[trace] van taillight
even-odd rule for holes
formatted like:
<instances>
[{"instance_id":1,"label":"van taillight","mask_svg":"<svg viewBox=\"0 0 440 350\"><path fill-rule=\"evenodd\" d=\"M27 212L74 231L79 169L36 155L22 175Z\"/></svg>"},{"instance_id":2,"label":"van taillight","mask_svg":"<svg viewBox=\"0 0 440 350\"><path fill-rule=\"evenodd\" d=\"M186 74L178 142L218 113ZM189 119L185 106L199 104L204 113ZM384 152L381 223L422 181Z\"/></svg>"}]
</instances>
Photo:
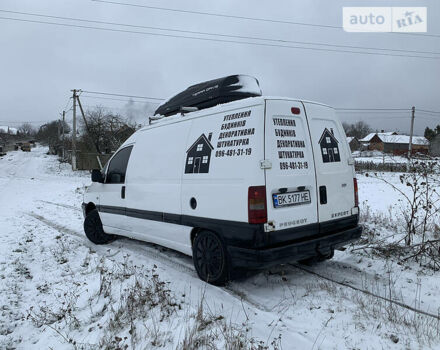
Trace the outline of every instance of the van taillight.
<instances>
[{"instance_id":1,"label":"van taillight","mask_svg":"<svg viewBox=\"0 0 440 350\"><path fill-rule=\"evenodd\" d=\"M291 109L291 113L297 115L299 115L301 111L300 108L296 107L292 107Z\"/></svg>"},{"instance_id":2,"label":"van taillight","mask_svg":"<svg viewBox=\"0 0 440 350\"><path fill-rule=\"evenodd\" d=\"M359 206L358 191L358 186L357 179L355 178L353 179L354 183L354 193L355 203L355 207L358 207Z\"/></svg>"},{"instance_id":3,"label":"van taillight","mask_svg":"<svg viewBox=\"0 0 440 350\"><path fill-rule=\"evenodd\" d=\"M257 224L266 223L267 221L266 193L266 186L253 186L248 188L248 222L251 224Z\"/></svg>"}]
</instances>

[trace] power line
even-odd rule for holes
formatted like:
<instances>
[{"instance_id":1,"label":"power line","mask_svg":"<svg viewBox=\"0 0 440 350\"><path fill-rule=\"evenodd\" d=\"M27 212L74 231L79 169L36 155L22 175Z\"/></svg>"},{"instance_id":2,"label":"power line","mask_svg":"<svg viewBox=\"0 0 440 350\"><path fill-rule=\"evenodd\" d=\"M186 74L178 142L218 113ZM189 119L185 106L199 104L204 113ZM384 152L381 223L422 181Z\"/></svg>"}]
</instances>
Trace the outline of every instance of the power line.
<instances>
[{"instance_id":1,"label":"power line","mask_svg":"<svg viewBox=\"0 0 440 350\"><path fill-rule=\"evenodd\" d=\"M440 116L440 115L436 114L429 114L425 112L421 112L422 114L421 116L420 114L417 116L423 117L430 118L428 117L433 118L439 118Z\"/></svg>"},{"instance_id":2,"label":"power line","mask_svg":"<svg viewBox=\"0 0 440 350\"><path fill-rule=\"evenodd\" d=\"M125 3L113 1L99 0L92 0L90 1L116 5L120 5L132 7L145 8L156 10L172 12L184 13L217 17L245 20L265 22L296 25L309 26L327 28L338 29L342 28L339 26L319 24L313 24L301 22L297 22L280 20L261 18L249 17L233 15L222 14L209 12L195 11L179 9L168 8L153 6L129 3Z\"/></svg>"},{"instance_id":3,"label":"power line","mask_svg":"<svg viewBox=\"0 0 440 350\"><path fill-rule=\"evenodd\" d=\"M406 108L335 108L336 110L345 111L409 111L412 109Z\"/></svg>"},{"instance_id":4,"label":"power line","mask_svg":"<svg viewBox=\"0 0 440 350\"><path fill-rule=\"evenodd\" d=\"M372 113L389 114L389 113L393 114L398 113L402 114L403 112L407 112L410 110L401 110L403 111L397 110L339 110L337 109L335 110L339 112L337 113Z\"/></svg>"},{"instance_id":5,"label":"power line","mask_svg":"<svg viewBox=\"0 0 440 350\"><path fill-rule=\"evenodd\" d=\"M418 115L417 118L421 118L433 120L434 119L438 119L439 117L440 116L432 115ZM417 114L417 111L416 112Z\"/></svg>"},{"instance_id":6,"label":"power line","mask_svg":"<svg viewBox=\"0 0 440 350\"><path fill-rule=\"evenodd\" d=\"M206 38L183 35L177 35L158 33L147 32L127 30L89 26L43 21L32 20L6 17L0 17L0 19L7 20L30 23L34 23L76 28L97 30L104 31L124 33L137 34L154 36L186 39L203 41L227 43L243 44L248 45L266 47L276 47L290 49L294 49L318 51L345 53L370 55L387 56L413 58L433 59L437 60L440 59L440 57L425 56L417 55L409 55L374 52L346 50L318 48L313 47L295 46L281 45L277 44L261 43L231 40L212 38Z\"/></svg>"},{"instance_id":7,"label":"power line","mask_svg":"<svg viewBox=\"0 0 440 350\"><path fill-rule=\"evenodd\" d=\"M142 101L132 100L116 98L105 97L101 96L97 96L81 95L81 97L85 98L98 99L107 100L118 101L127 102L127 103L131 102L143 104L160 104L160 102Z\"/></svg>"},{"instance_id":8,"label":"power line","mask_svg":"<svg viewBox=\"0 0 440 350\"><path fill-rule=\"evenodd\" d=\"M26 12L13 11L0 9L0 12L45 18L58 19L64 20L107 25L127 27L134 28L149 29L182 33L186 33L200 35L217 36L237 39L258 40L262 41L297 44L344 48L367 50L372 50L390 52L401 52L421 54L425 54L440 55L440 52L424 51L415 50L397 49L370 47L347 45L330 44L326 43L318 42L294 41L290 40L256 37L252 36L232 35L228 34L207 32L168 28L138 25L123 23L92 20L78 18L49 15Z\"/></svg>"},{"instance_id":9,"label":"power line","mask_svg":"<svg viewBox=\"0 0 440 350\"><path fill-rule=\"evenodd\" d=\"M152 9L155 10L173 12L193 14L200 15L216 17L229 18L243 20L284 24L314 27L332 29L342 29L342 26L322 24L301 22L297 22L284 20L280 20L265 18L250 17L217 13L187 10L169 8L153 6L137 4L106 0L90 0L96 2L109 4L116 5L120 5L132 7ZM414 33L398 33L394 32L390 34L397 34L419 36L436 37L440 37L440 35L436 34Z\"/></svg>"},{"instance_id":10,"label":"power line","mask_svg":"<svg viewBox=\"0 0 440 350\"><path fill-rule=\"evenodd\" d=\"M354 117L358 116L364 118L410 118L409 114L405 113L389 111L390 112L361 112L352 112L354 113L341 112L337 111L336 113L341 116L346 117Z\"/></svg>"},{"instance_id":11,"label":"power line","mask_svg":"<svg viewBox=\"0 0 440 350\"><path fill-rule=\"evenodd\" d=\"M412 117L410 116L386 116L386 118L383 117L385 116L368 116L368 120L373 119L389 120L392 119L408 119ZM365 120L364 118L363 120Z\"/></svg>"},{"instance_id":12,"label":"power line","mask_svg":"<svg viewBox=\"0 0 440 350\"><path fill-rule=\"evenodd\" d=\"M111 96L115 96L133 98L144 99L153 100L157 100L161 101L165 99L161 98L151 97L142 96L138 96L121 94L120 94L104 92L90 91L82 90L83 93L94 94Z\"/></svg>"},{"instance_id":13,"label":"power line","mask_svg":"<svg viewBox=\"0 0 440 350\"><path fill-rule=\"evenodd\" d=\"M418 109L417 111L428 113L436 114L440 114L440 111L434 111L428 110Z\"/></svg>"},{"instance_id":14,"label":"power line","mask_svg":"<svg viewBox=\"0 0 440 350\"><path fill-rule=\"evenodd\" d=\"M100 107L107 109L111 109L114 110L112 109L121 110L127 110L124 108L109 106L93 105L87 104L83 104L83 107L91 108L95 108Z\"/></svg>"},{"instance_id":15,"label":"power line","mask_svg":"<svg viewBox=\"0 0 440 350\"><path fill-rule=\"evenodd\" d=\"M66 111L68 106L69 106L69 105L71 101L71 97L69 97L67 102L66 105L63 110Z\"/></svg>"}]
</instances>

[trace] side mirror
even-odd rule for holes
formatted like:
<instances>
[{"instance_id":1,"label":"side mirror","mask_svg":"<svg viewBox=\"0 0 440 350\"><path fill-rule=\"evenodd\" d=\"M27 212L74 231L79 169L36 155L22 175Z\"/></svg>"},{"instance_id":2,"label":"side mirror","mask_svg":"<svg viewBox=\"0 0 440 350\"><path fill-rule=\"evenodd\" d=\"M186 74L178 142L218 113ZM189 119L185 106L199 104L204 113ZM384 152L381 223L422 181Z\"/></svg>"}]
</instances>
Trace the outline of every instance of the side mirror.
<instances>
[{"instance_id":1,"label":"side mirror","mask_svg":"<svg viewBox=\"0 0 440 350\"><path fill-rule=\"evenodd\" d=\"M104 179L102 175L101 170L97 169L93 169L91 175L92 182L94 182L103 183Z\"/></svg>"}]
</instances>

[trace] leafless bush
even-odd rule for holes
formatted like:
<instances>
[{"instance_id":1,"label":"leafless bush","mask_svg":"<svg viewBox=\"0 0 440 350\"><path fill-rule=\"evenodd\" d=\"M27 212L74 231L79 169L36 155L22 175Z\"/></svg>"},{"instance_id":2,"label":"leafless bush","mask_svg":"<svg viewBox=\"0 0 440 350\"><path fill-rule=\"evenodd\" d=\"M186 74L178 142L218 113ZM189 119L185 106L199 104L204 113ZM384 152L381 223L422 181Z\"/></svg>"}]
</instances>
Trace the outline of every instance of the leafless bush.
<instances>
[{"instance_id":1,"label":"leafless bush","mask_svg":"<svg viewBox=\"0 0 440 350\"><path fill-rule=\"evenodd\" d=\"M68 259L69 247L64 241L62 236L58 236L56 237L57 241L56 246L52 248L50 248L50 250L55 259L58 264L62 265L68 262Z\"/></svg>"},{"instance_id":2,"label":"leafless bush","mask_svg":"<svg viewBox=\"0 0 440 350\"><path fill-rule=\"evenodd\" d=\"M401 208L401 212L406 224L406 237L405 242L408 247L413 241L413 237L417 234L421 235L424 241L427 231L432 230L438 222L438 216L440 209L440 194L438 190L439 182L437 175L439 172L438 165L433 162L428 163L415 161L411 165L411 172L404 173L399 176L400 183L410 188L410 193L408 194L389 181L375 173L374 177L386 183L399 193L400 197L399 199L404 204Z\"/></svg>"},{"instance_id":3,"label":"leafless bush","mask_svg":"<svg viewBox=\"0 0 440 350\"><path fill-rule=\"evenodd\" d=\"M250 335L250 328L246 323L236 324L226 320L222 315L216 314L207 309L203 295L199 302L196 314L189 318L187 322L188 326L185 333L183 341L179 345L177 349L188 350L203 350L218 349L218 343L222 344L222 349L229 350L266 350L270 349L277 350L281 350L281 335L273 339L270 344L261 340L256 339Z\"/></svg>"},{"instance_id":4,"label":"leafless bush","mask_svg":"<svg viewBox=\"0 0 440 350\"><path fill-rule=\"evenodd\" d=\"M339 287L335 284L329 281L321 280L307 286L311 291L320 290L324 290L335 297L340 299L344 308L347 301L353 302L357 307L355 308L354 321L356 328L364 329L368 329L375 326L379 328L385 327L390 334L390 340L396 343L410 342L411 339L417 339L419 344L432 344L437 342L440 337L440 324L438 319L416 312L403 308L390 300L403 300L400 294L392 274L393 267L391 265L387 267L386 281L371 280L370 278L366 278L362 286L363 289L372 293L373 295L366 294ZM420 308L420 300L418 300L418 294L415 294L415 307ZM375 297L374 295L379 295L384 297L384 299ZM317 307L314 305L310 305L311 310ZM411 348L410 344L406 344L406 348Z\"/></svg>"},{"instance_id":5,"label":"leafless bush","mask_svg":"<svg viewBox=\"0 0 440 350\"><path fill-rule=\"evenodd\" d=\"M169 321L170 317L183 307L169 288L169 283L161 280L157 272L157 266L153 265L151 269L137 267L128 262L128 256L125 260L122 264L114 264L110 271L102 261L98 268L100 275L100 287L98 295L107 299L108 307L105 311L108 315L108 321L104 329L104 334L99 343L99 348L112 349L124 349L128 347L134 348L145 339L145 336L149 336L148 341L152 346L159 346L164 344L169 340L167 334L163 332L158 325ZM141 324L145 329L139 333L138 328ZM128 335L124 337L118 335L123 333ZM151 329L147 329L147 323Z\"/></svg>"},{"instance_id":6,"label":"leafless bush","mask_svg":"<svg viewBox=\"0 0 440 350\"><path fill-rule=\"evenodd\" d=\"M436 270L440 270L440 248L439 225L440 219L439 164L432 162L427 163L416 161L411 164L411 172L400 174L399 179L401 184L409 188L408 192L402 189L376 173L372 176L384 182L393 188L399 195L400 213L404 226L404 237L394 241L380 239L367 229L367 241L362 242L366 245L360 248L371 248L377 253L387 256L397 256L403 262L413 259L423 265L428 266ZM370 223L374 220L378 220L383 228L386 220L377 215L371 216L367 207L367 212L362 219ZM391 214L389 222L395 222L399 219L391 220Z\"/></svg>"},{"instance_id":7,"label":"leafless bush","mask_svg":"<svg viewBox=\"0 0 440 350\"><path fill-rule=\"evenodd\" d=\"M77 288L73 290L64 292L60 295L55 295L56 302L55 305L43 303L37 307L31 307L28 313L27 318L31 320L36 327L49 326L59 332L58 328L54 325L57 323L62 323L70 329L78 329L81 324L79 320L76 316L77 306L77 302L80 294Z\"/></svg>"}]
</instances>

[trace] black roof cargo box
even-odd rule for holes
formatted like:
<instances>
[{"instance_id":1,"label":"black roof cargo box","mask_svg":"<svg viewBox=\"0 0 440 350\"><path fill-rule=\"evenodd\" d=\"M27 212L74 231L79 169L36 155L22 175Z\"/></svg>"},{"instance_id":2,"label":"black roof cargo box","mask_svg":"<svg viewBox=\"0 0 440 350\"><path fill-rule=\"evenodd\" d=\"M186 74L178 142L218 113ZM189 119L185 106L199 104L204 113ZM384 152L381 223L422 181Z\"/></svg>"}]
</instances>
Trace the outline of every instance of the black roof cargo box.
<instances>
[{"instance_id":1,"label":"black roof cargo box","mask_svg":"<svg viewBox=\"0 0 440 350\"><path fill-rule=\"evenodd\" d=\"M200 110L220 104L251 97L261 96L262 95L258 80L254 77L243 75L233 75L225 77L201 83L191 86L184 91L174 96L160 105L155 112L155 115L160 115L169 116L180 112L183 107L195 107Z\"/></svg>"}]
</instances>

